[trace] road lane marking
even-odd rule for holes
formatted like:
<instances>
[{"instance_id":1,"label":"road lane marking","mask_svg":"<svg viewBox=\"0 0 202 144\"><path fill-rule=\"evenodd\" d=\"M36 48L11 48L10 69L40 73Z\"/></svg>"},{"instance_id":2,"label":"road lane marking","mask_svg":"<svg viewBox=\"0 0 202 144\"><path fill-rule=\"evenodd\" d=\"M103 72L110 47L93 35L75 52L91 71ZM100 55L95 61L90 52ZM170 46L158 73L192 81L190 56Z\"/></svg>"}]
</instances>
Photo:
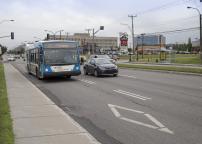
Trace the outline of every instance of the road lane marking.
<instances>
[{"instance_id":1,"label":"road lane marking","mask_svg":"<svg viewBox=\"0 0 202 144\"><path fill-rule=\"evenodd\" d=\"M144 114L145 116L153 122L159 127L161 128L165 128L165 126L152 116L149 114Z\"/></svg>"},{"instance_id":2,"label":"road lane marking","mask_svg":"<svg viewBox=\"0 0 202 144\"><path fill-rule=\"evenodd\" d=\"M80 81L90 84L96 84L96 82L83 79L80 79Z\"/></svg>"},{"instance_id":3,"label":"road lane marking","mask_svg":"<svg viewBox=\"0 0 202 144\"><path fill-rule=\"evenodd\" d=\"M131 109L124 107L119 106L110 104L108 104L108 106L111 110L112 112L115 116L116 117L122 120L132 123L143 126L149 128L157 130L163 132L174 135L174 132L170 130L166 127L164 125L151 115L138 110ZM156 126L149 124L138 121L124 117L119 113L118 109L120 109L133 112L135 113L142 114L156 125Z\"/></svg>"},{"instance_id":4,"label":"road lane marking","mask_svg":"<svg viewBox=\"0 0 202 144\"><path fill-rule=\"evenodd\" d=\"M119 75L119 76L131 78L136 79L136 77L131 75Z\"/></svg>"},{"instance_id":5,"label":"road lane marking","mask_svg":"<svg viewBox=\"0 0 202 144\"><path fill-rule=\"evenodd\" d=\"M115 92L125 95L135 98L136 98L143 100L147 100L152 98L141 96L142 95L132 93L118 89L119 90L112 90Z\"/></svg>"}]
</instances>

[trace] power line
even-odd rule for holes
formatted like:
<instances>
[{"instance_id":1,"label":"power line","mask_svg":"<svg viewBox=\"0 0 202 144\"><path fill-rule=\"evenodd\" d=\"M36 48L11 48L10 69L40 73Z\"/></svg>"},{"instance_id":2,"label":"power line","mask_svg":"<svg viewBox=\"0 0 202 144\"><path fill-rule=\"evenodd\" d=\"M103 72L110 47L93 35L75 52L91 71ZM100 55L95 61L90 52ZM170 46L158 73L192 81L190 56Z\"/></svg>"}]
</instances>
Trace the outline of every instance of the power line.
<instances>
[{"instance_id":1,"label":"power line","mask_svg":"<svg viewBox=\"0 0 202 144\"><path fill-rule=\"evenodd\" d=\"M172 1L168 3L155 7L152 8L141 12L135 13L138 15L142 15L147 13L161 10L169 8L175 6L181 5L185 3L191 2L194 0L174 0L176 1Z\"/></svg>"},{"instance_id":2,"label":"power line","mask_svg":"<svg viewBox=\"0 0 202 144\"><path fill-rule=\"evenodd\" d=\"M146 33L146 35L151 35L160 34L164 34L177 33L190 31L194 31L199 30L199 27L194 27L190 28L182 29L172 30L166 31L156 32L150 33ZM137 36L141 34L135 34Z\"/></svg>"}]
</instances>

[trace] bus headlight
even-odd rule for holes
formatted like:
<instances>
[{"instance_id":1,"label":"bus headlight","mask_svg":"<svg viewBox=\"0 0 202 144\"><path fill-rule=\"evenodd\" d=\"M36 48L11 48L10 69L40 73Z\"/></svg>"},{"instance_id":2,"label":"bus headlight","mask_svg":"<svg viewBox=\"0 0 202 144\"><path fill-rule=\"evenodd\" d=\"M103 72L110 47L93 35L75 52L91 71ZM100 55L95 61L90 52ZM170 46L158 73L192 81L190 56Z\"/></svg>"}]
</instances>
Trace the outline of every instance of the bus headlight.
<instances>
[{"instance_id":1,"label":"bus headlight","mask_svg":"<svg viewBox=\"0 0 202 144\"><path fill-rule=\"evenodd\" d=\"M80 69L79 66L76 66L76 70L79 70Z\"/></svg>"},{"instance_id":2,"label":"bus headlight","mask_svg":"<svg viewBox=\"0 0 202 144\"><path fill-rule=\"evenodd\" d=\"M48 72L48 68L46 68L45 71Z\"/></svg>"}]
</instances>

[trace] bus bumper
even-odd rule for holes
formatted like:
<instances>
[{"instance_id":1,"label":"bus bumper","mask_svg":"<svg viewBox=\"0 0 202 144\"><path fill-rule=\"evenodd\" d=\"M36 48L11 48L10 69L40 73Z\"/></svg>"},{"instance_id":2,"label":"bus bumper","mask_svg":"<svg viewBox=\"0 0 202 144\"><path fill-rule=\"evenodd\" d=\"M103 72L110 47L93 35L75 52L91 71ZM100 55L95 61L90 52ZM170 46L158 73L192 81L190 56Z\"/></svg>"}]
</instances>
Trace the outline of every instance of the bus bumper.
<instances>
[{"instance_id":1,"label":"bus bumper","mask_svg":"<svg viewBox=\"0 0 202 144\"><path fill-rule=\"evenodd\" d=\"M44 73L44 78L47 77L62 77L65 76L63 77L68 76L77 76L81 74L81 71L69 71L67 72L54 72L48 73Z\"/></svg>"}]
</instances>

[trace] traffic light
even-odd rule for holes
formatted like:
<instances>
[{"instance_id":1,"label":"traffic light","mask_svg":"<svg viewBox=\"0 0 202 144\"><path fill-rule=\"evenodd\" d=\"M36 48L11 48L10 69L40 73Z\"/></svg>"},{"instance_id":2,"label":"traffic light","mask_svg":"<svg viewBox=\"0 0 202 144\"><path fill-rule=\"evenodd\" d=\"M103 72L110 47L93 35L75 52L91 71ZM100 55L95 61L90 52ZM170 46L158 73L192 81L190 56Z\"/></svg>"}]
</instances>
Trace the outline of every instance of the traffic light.
<instances>
[{"instance_id":1,"label":"traffic light","mask_svg":"<svg viewBox=\"0 0 202 144\"><path fill-rule=\"evenodd\" d=\"M50 34L47 34L47 40L51 39L50 38Z\"/></svg>"},{"instance_id":2,"label":"traffic light","mask_svg":"<svg viewBox=\"0 0 202 144\"><path fill-rule=\"evenodd\" d=\"M11 32L11 39L14 39L14 32Z\"/></svg>"},{"instance_id":3,"label":"traffic light","mask_svg":"<svg viewBox=\"0 0 202 144\"><path fill-rule=\"evenodd\" d=\"M100 30L104 30L104 26L100 26Z\"/></svg>"}]
</instances>

